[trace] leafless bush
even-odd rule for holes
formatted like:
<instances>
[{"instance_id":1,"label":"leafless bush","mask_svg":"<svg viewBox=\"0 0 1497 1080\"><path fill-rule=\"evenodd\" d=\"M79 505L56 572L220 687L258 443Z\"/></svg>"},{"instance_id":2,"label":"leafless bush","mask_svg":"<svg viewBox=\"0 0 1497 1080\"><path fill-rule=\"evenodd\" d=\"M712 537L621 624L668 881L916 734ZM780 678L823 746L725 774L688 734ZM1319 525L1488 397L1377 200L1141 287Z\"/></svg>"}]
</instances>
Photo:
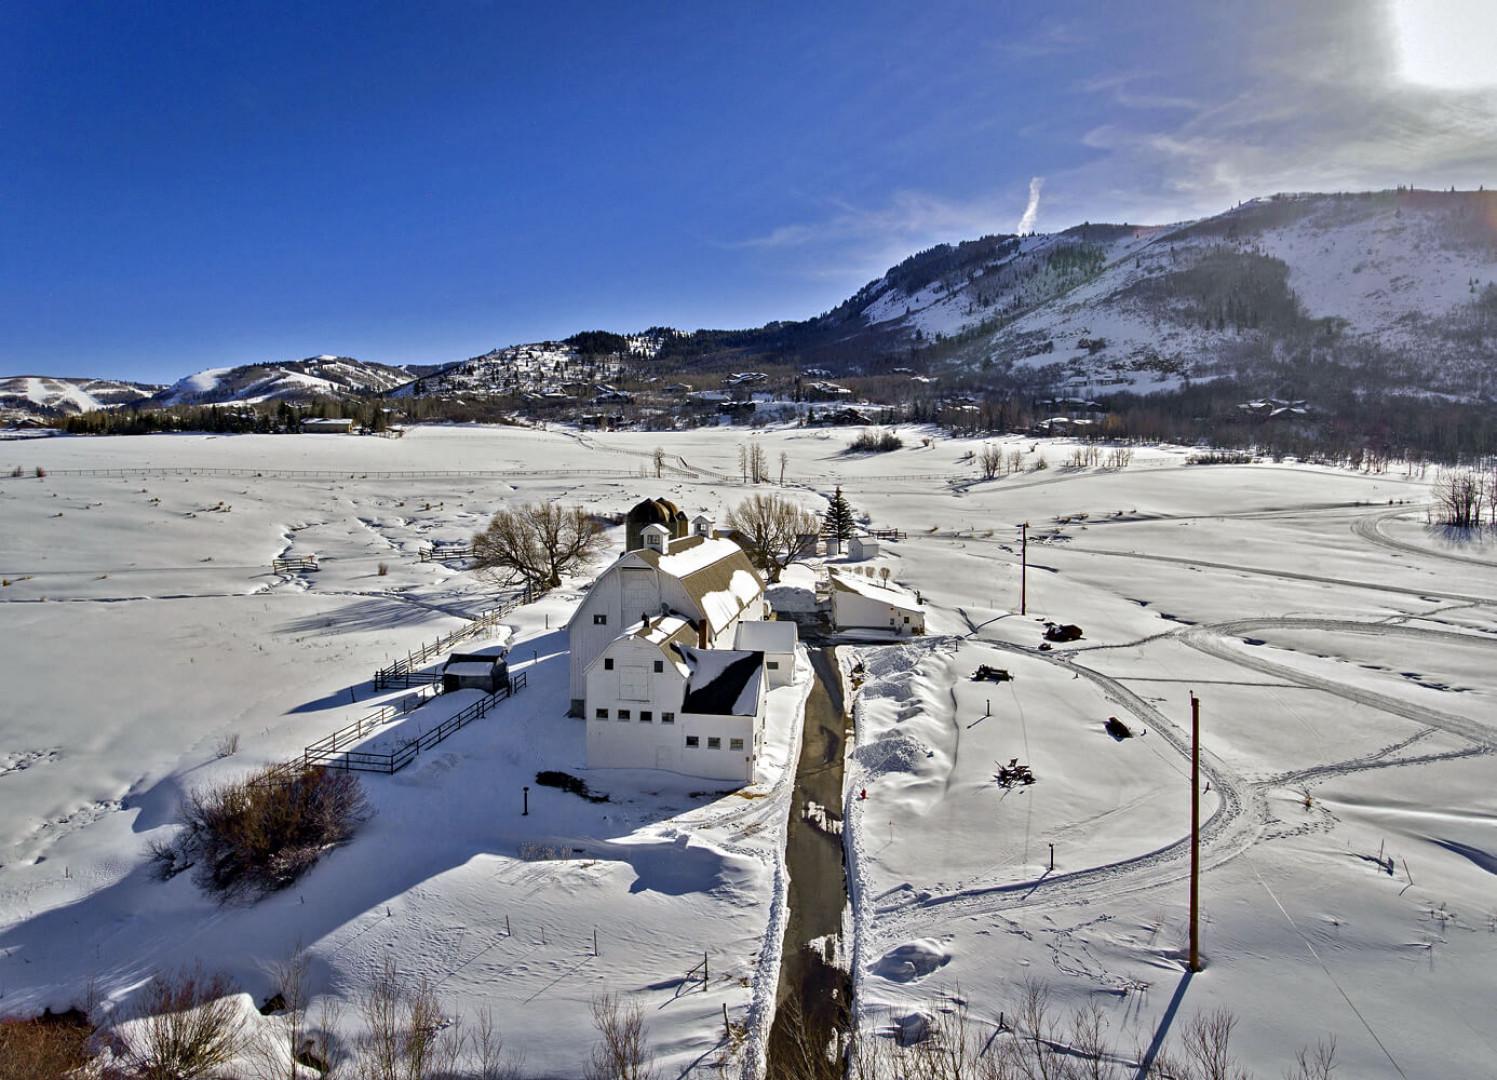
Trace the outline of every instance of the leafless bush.
<instances>
[{"instance_id":1,"label":"leafless bush","mask_svg":"<svg viewBox=\"0 0 1497 1080\"><path fill-rule=\"evenodd\" d=\"M377 566L377 576L383 577L388 575L389 571L389 564L385 562L380 562Z\"/></svg>"},{"instance_id":2,"label":"leafless bush","mask_svg":"<svg viewBox=\"0 0 1497 1080\"><path fill-rule=\"evenodd\" d=\"M42 466L39 465L35 467L35 474L36 478L45 478L47 475L47 470Z\"/></svg>"},{"instance_id":3,"label":"leafless bush","mask_svg":"<svg viewBox=\"0 0 1497 1080\"><path fill-rule=\"evenodd\" d=\"M445 1022L440 1004L424 975L412 986L403 981L392 961L387 959L384 968L374 980L360 1005L367 1029L364 1045L357 1063L356 1074L363 1080L421 1080L449 1075L454 1071L461 1054L463 1040L458 1025Z\"/></svg>"},{"instance_id":4,"label":"leafless bush","mask_svg":"<svg viewBox=\"0 0 1497 1080\"><path fill-rule=\"evenodd\" d=\"M605 994L594 999L592 1007L594 1025L600 1035L584 1074L587 1080L653 1080L658 1076L639 1005L635 1002L623 1003L615 994Z\"/></svg>"},{"instance_id":5,"label":"leafless bush","mask_svg":"<svg viewBox=\"0 0 1497 1080\"><path fill-rule=\"evenodd\" d=\"M295 773L266 768L249 776L199 789L188 796L181 807L186 828L177 843L176 857L179 862L196 864L199 882L210 891L226 897L254 896L288 886L328 849L349 839L371 812L359 780L350 773L308 768Z\"/></svg>"},{"instance_id":6,"label":"leafless bush","mask_svg":"<svg viewBox=\"0 0 1497 1080\"><path fill-rule=\"evenodd\" d=\"M9 474L13 478L21 478L24 474L24 470L20 465L15 465Z\"/></svg>"},{"instance_id":7,"label":"leafless bush","mask_svg":"<svg viewBox=\"0 0 1497 1080\"><path fill-rule=\"evenodd\" d=\"M1044 471L1049 468L1048 461L1043 451L1035 456L1029 467L1032 472Z\"/></svg>"},{"instance_id":8,"label":"leafless bush","mask_svg":"<svg viewBox=\"0 0 1497 1080\"><path fill-rule=\"evenodd\" d=\"M1114 447L1109 451L1106 461L1106 468L1117 470L1123 469L1130 465L1133 457L1133 450L1129 447Z\"/></svg>"},{"instance_id":9,"label":"leafless bush","mask_svg":"<svg viewBox=\"0 0 1497 1080\"><path fill-rule=\"evenodd\" d=\"M888 452L900 449L903 445L902 440L895 431L886 429L875 431L864 429L849 443L848 451L855 453L864 452L875 453Z\"/></svg>"},{"instance_id":10,"label":"leafless bush","mask_svg":"<svg viewBox=\"0 0 1497 1080\"><path fill-rule=\"evenodd\" d=\"M232 756L238 752L240 737L238 733L234 732L221 737L216 746L215 753L216 757L220 759Z\"/></svg>"},{"instance_id":11,"label":"leafless bush","mask_svg":"<svg viewBox=\"0 0 1497 1080\"><path fill-rule=\"evenodd\" d=\"M56 1015L49 1014L34 1019L0 1018L0 1080L64 1080L84 1065L88 1058L87 1043L93 1029L80 1012L74 1012Z\"/></svg>"},{"instance_id":12,"label":"leafless bush","mask_svg":"<svg viewBox=\"0 0 1497 1080\"><path fill-rule=\"evenodd\" d=\"M1002 448L989 444L985 444L977 456L977 460L982 479L987 480L994 479L1002 467L1004 459Z\"/></svg>"},{"instance_id":13,"label":"leafless bush","mask_svg":"<svg viewBox=\"0 0 1497 1080\"><path fill-rule=\"evenodd\" d=\"M1251 1080L1235 1061L1230 1044L1236 1020L1223 1009L1195 1016L1184 1028L1177 1053L1167 1048L1146 1063L1121 1050L1108 1036L1106 1016L1096 1004L1072 1012L1068 1020L1058 1014L1048 989L1039 983L1025 982L1014 1012L1001 1012L997 1020L976 1018L960 1000L937 1002L921 1013L895 1018L882 1034L867 1033L852 1043L848 1074L854 1080L1129 1080L1145 1076L1153 1080ZM1329 1080L1334 1069L1335 1040L1301 1051L1286 1080Z\"/></svg>"},{"instance_id":14,"label":"leafless bush","mask_svg":"<svg viewBox=\"0 0 1497 1080\"><path fill-rule=\"evenodd\" d=\"M126 1026L124 1039L125 1055L131 1075L147 1080L179 1080L207 1076L235 1059L245 1046L244 1021L232 984L222 975L207 976L199 969L191 969L170 976L158 975L147 987L133 1023Z\"/></svg>"}]
</instances>

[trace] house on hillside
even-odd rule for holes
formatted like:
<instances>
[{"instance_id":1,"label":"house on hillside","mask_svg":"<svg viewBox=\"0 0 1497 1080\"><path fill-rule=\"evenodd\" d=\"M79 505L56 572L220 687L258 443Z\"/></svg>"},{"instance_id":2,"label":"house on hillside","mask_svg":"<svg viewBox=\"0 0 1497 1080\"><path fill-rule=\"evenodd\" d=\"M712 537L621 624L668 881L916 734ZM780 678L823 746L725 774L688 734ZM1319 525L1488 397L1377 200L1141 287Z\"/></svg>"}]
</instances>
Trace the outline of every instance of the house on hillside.
<instances>
[{"instance_id":1,"label":"house on hillside","mask_svg":"<svg viewBox=\"0 0 1497 1080\"><path fill-rule=\"evenodd\" d=\"M626 628L586 667L587 760L589 768L659 769L717 780L751 782L763 740L767 679L764 653L749 650L704 648L697 644L704 628L670 613L645 620Z\"/></svg>"},{"instance_id":2,"label":"house on hillside","mask_svg":"<svg viewBox=\"0 0 1497 1080\"><path fill-rule=\"evenodd\" d=\"M354 420L345 418L305 418L300 423L300 431L304 433L327 434L351 434L354 427Z\"/></svg>"},{"instance_id":3,"label":"house on hillside","mask_svg":"<svg viewBox=\"0 0 1497 1080\"><path fill-rule=\"evenodd\" d=\"M833 627L839 630L877 629L896 634L923 634L925 630L925 607L904 590L878 584L861 576L834 574L830 578L831 613Z\"/></svg>"},{"instance_id":4,"label":"house on hillside","mask_svg":"<svg viewBox=\"0 0 1497 1080\"><path fill-rule=\"evenodd\" d=\"M741 621L735 631L734 648L741 651L759 652L763 654L766 678L769 689L775 689L793 682L795 658L798 642L798 627L794 621L777 620Z\"/></svg>"},{"instance_id":5,"label":"house on hillside","mask_svg":"<svg viewBox=\"0 0 1497 1080\"><path fill-rule=\"evenodd\" d=\"M762 577L742 548L732 540L703 535L688 535L688 523L683 512L666 500L644 500L626 516L626 551L598 576L567 626L571 654L570 715L590 715L587 710L587 669L628 628L668 614L687 621L694 629L698 649L731 649L739 622L762 620L767 614Z\"/></svg>"}]
</instances>

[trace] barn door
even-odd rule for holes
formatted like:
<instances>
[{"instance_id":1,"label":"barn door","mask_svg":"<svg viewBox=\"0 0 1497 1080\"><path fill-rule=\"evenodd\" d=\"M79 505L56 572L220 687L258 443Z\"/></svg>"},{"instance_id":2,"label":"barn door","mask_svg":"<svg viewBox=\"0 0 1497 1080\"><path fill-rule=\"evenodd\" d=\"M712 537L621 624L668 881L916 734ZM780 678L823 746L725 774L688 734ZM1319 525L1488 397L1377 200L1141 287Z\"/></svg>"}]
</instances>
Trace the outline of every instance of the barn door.
<instances>
[{"instance_id":1,"label":"barn door","mask_svg":"<svg viewBox=\"0 0 1497 1080\"><path fill-rule=\"evenodd\" d=\"M648 672L643 666L627 665L620 669L620 697L625 700L636 701L645 701L649 699Z\"/></svg>"},{"instance_id":2,"label":"barn door","mask_svg":"<svg viewBox=\"0 0 1497 1080\"><path fill-rule=\"evenodd\" d=\"M657 613L659 603L652 570L644 568L623 568L622 573L621 589L622 601L622 628L632 625L643 616L652 616Z\"/></svg>"}]
</instances>

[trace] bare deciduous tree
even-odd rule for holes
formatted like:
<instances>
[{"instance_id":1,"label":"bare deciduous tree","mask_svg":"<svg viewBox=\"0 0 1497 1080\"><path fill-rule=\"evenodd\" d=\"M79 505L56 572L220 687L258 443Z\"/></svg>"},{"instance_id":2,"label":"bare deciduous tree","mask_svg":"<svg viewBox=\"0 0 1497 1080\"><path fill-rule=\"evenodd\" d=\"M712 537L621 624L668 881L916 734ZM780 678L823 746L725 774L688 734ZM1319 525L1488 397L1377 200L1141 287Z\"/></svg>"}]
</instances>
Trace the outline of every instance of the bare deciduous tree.
<instances>
[{"instance_id":1,"label":"bare deciduous tree","mask_svg":"<svg viewBox=\"0 0 1497 1080\"><path fill-rule=\"evenodd\" d=\"M658 1074L654 1066L653 1054L649 1046L641 1009L636 1002L623 1003L615 994L605 994L593 1000L592 1012L599 1039L584 1074L587 1080L653 1080Z\"/></svg>"},{"instance_id":2,"label":"bare deciduous tree","mask_svg":"<svg viewBox=\"0 0 1497 1080\"><path fill-rule=\"evenodd\" d=\"M653 451L652 456L655 478L659 479L662 477L666 456L665 450L661 447L657 446Z\"/></svg>"},{"instance_id":3,"label":"bare deciduous tree","mask_svg":"<svg viewBox=\"0 0 1497 1080\"><path fill-rule=\"evenodd\" d=\"M534 589L552 588L560 584L562 575L580 570L606 547L606 539L600 525L580 506L565 507L554 503L532 503L506 508L497 512L485 530L475 536L473 544L476 566L493 580L503 584L522 583Z\"/></svg>"},{"instance_id":4,"label":"bare deciduous tree","mask_svg":"<svg viewBox=\"0 0 1497 1080\"><path fill-rule=\"evenodd\" d=\"M1004 458L1002 448L991 444L984 444L977 457L979 467L982 479L990 480L996 477L1002 466Z\"/></svg>"},{"instance_id":5,"label":"bare deciduous tree","mask_svg":"<svg viewBox=\"0 0 1497 1080\"><path fill-rule=\"evenodd\" d=\"M1490 496L1497 497L1497 491L1490 491L1477 475L1468 471L1449 471L1438 474L1433 490L1438 522L1448 527L1468 529L1481 527L1484 507Z\"/></svg>"},{"instance_id":6,"label":"bare deciduous tree","mask_svg":"<svg viewBox=\"0 0 1497 1080\"><path fill-rule=\"evenodd\" d=\"M728 526L739 533L751 555L766 570L770 582L778 582L785 567L811 554L809 548L803 544L803 537L816 535L820 528L820 520L816 515L784 496L755 494L729 510L726 520Z\"/></svg>"}]
</instances>

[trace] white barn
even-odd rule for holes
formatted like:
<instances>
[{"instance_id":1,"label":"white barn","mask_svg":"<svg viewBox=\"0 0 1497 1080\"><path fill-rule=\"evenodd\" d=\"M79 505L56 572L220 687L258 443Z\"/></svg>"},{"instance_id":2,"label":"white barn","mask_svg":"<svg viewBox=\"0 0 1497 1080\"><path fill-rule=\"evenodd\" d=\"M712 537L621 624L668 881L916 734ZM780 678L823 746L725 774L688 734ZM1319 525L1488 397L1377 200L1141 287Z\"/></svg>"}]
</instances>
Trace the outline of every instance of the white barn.
<instances>
[{"instance_id":1,"label":"white barn","mask_svg":"<svg viewBox=\"0 0 1497 1080\"><path fill-rule=\"evenodd\" d=\"M798 627L794 621L761 620L740 622L735 632L734 649L759 652L764 655L766 679L770 690L789 685L793 681L796 650L798 643Z\"/></svg>"},{"instance_id":2,"label":"white barn","mask_svg":"<svg viewBox=\"0 0 1497 1080\"><path fill-rule=\"evenodd\" d=\"M830 582L832 623L836 629L878 629L897 634L923 634L925 630L925 609L906 591L877 584L860 576L832 574Z\"/></svg>"},{"instance_id":3,"label":"white barn","mask_svg":"<svg viewBox=\"0 0 1497 1080\"><path fill-rule=\"evenodd\" d=\"M702 648L732 648L739 622L762 620L767 615L763 579L743 549L730 540L693 535L674 540L666 526L655 524L641 529L642 548L625 552L596 579L568 625L571 656L570 714L585 716L588 668L626 628L672 613L695 626L695 645Z\"/></svg>"},{"instance_id":4,"label":"white barn","mask_svg":"<svg viewBox=\"0 0 1497 1080\"><path fill-rule=\"evenodd\" d=\"M586 742L588 768L659 769L724 781L751 782L764 737L766 673L764 653L734 649L701 649L692 644L698 633L690 621L675 615L663 615L635 624L608 644L585 671L587 721Z\"/></svg>"}]
</instances>

